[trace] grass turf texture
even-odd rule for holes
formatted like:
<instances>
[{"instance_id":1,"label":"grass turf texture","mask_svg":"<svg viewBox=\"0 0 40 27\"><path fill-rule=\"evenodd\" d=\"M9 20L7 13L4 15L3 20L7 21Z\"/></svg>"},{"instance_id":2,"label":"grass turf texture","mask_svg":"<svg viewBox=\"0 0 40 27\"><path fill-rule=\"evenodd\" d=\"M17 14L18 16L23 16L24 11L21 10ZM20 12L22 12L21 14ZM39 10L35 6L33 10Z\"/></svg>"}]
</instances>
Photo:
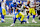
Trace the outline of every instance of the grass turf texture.
<instances>
[{"instance_id":1,"label":"grass turf texture","mask_svg":"<svg viewBox=\"0 0 40 27\"><path fill-rule=\"evenodd\" d=\"M39 22L38 17L35 17L36 22L37 21L36 25L35 23L32 23L32 19L34 18L30 17L29 20L30 23L29 24L25 23L27 24L20 24L20 22L17 18L17 20L14 27L40 27L40 20ZM13 22L12 16L5 16L5 23L0 23L0 27L9 27ZM26 18L25 16L24 21ZM0 16L0 18L1 18L1 17ZM7 19L6 20L6 18L7 18ZM9 19L10 18L12 19Z\"/></svg>"}]
</instances>

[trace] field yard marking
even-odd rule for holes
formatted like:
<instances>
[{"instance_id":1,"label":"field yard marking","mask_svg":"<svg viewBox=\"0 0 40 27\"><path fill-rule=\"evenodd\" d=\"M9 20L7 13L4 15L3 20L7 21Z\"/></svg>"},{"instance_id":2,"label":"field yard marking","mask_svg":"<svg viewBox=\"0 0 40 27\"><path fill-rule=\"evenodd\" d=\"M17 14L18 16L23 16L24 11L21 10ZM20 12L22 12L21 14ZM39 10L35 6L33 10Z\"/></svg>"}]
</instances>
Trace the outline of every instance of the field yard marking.
<instances>
[{"instance_id":1,"label":"field yard marking","mask_svg":"<svg viewBox=\"0 0 40 27\"><path fill-rule=\"evenodd\" d=\"M40 26L12 26L15 27L40 27ZM1 27L12 27L10 26L0 26Z\"/></svg>"},{"instance_id":2,"label":"field yard marking","mask_svg":"<svg viewBox=\"0 0 40 27\"><path fill-rule=\"evenodd\" d=\"M12 18L3 18L6 19L14 19ZM0 17L0 19L1 19L1 18Z\"/></svg>"},{"instance_id":3,"label":"field yard marking","mask_svg":"<svg viewBox=\"0 0 40 27\"><path fill-rule=\"evenodd\" d=\"M40 24L24 24L25 26L28 25L40 25ZM21 24L14 24L18 26L19 25ZM23 26L23 25L22 24L22 26Z\"/></svg>"},{"instance_id":4,"label":"field yard marking","mask_svg":"<svg viewBox=\"0 0 40 27\"><path fill-rule=\"evenodd\" d=\"M9 16L12 17L16 15L7 15L5 16ZM34 16L29 16L32 17ZM1 14L0 16L1 18ZM26 15L25 17L27 17Z\"/></svg>"},{"instance_id":5,"label":"field yard marking","mask_svg":"<svg viewBox=\"0 0 40 27\"><path fill-rule=\"evenodd\" d=\"M13 18L6 18L4 19L9 19L13 20ZM18 23L20 22L15 22ZM12 23L11 21L10 23ZM31 21L30 23L32 23ZM1 19L1 18L0 17L0 19ZM39 21L39 20L38 19L38 21Z\"/></svg>"},{"instance_id":6,"label":"field yard marking","mask_svg":"<svg viewBox=\"0 0 40 27\"><path fill-rule=\"evenodd\" d=\"M40 24L23 24L26 25L40 25ZM17 25L21 25L19 24L14 24Z\"/></svg>"}]
</instances>

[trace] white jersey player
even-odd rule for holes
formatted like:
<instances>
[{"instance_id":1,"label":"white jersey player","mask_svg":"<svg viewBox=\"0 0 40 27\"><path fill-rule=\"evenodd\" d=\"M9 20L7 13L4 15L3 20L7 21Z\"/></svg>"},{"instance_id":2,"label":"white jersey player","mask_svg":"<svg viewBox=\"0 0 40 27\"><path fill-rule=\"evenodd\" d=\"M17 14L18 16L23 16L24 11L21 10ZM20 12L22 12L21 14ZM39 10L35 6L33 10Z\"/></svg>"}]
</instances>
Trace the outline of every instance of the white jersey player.
<instances>
[{"instance_id":1,"label":"white jersey player","mask_svg":"<svg viewBox=\"0 0 40 27\"><path fill-rule=\"evenodd\" d=\"M30 7L35 7L34 2L35 4L34 0L30 0Z\"/></svg>"},{"instance_id":2,"label":"white jersey player","mask_svg":"<svg viewBox=\"0 0 40 27\"><path fill-rule=\"evenodd\" d=\"M2 9L5 9L5 6L6 0L3 0L1 7L2 5Z\"/></svg>"},{"instance_id":3,"label":"white jersey player","mask_svg":"<svg viewBox=\"0 0 40 27\"><path fill-rule=\"evenodd\" d=\"M34 19L35 19L35 13L36 15L35 11L36 1L34 0L28 0L27 5L29 8L30 6L29 11L29 15L27 17L27 23L29 23L28 20L31 13L33 14L33 18L32 22L37 23Z\"/></svg>"}]
</instances>

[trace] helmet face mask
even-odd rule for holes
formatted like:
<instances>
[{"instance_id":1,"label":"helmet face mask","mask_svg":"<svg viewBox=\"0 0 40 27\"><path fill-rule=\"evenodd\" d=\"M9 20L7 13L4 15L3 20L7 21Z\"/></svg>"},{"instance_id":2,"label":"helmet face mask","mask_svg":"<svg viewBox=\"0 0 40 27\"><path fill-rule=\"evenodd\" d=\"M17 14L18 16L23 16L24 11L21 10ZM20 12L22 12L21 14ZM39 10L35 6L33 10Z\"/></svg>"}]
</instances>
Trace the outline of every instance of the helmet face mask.
<instances>
[{"instance_id":1,"label":"helmet face mask","mask_svg":"<svg viewBox=\"0 0 40 27\"><path fill-rule=\"evenodd\" d=\"M15 2L12 4L16 5L16 2Z\"/></svg>"}]
</instances>

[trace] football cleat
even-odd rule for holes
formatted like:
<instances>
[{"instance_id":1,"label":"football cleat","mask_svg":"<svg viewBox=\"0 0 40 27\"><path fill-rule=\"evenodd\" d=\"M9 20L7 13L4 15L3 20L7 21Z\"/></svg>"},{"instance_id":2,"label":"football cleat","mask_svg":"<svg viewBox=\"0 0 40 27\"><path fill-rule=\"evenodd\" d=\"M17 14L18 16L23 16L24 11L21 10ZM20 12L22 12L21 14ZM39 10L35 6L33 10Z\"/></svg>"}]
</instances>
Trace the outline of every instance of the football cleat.
<instances>
[{"instance_id":1,"label":"football cleat","mask_svg":"<svg viewBox=\"0 0 40 27\"><path fill-rule=\"evenodd\" d=\"M14 26L14 23L10 25L11 27Z\"/></svg>"},{"instance_id":2,"label":"football cleat","mask_svg":"<svg viewBox=\"0 0 40 27\"><path fill-rule=\"evenodd\" d=\"M32 20L32 23L38 23L34 20Z\"/></svg>"},{"instance_id":3,"label":"football cleat","mask_svg":"<svg viewBox=\"0 0 40 27\"><path fill-rule=\"evenodd\" d=\"M29 23L29 21L26 22Z\"/></svg>"},{"instance_id":4,"label":"football cleat","mask_svg":"<svg viewBox=\"0 0 40 27\"><path fill-rule=\"evenodd\" d=\"M30 23L29 22L26 18L26 23Z\"/></svg>"},{"instance_id":5,"label":"football cleat","mask_svg":"<svg viewBox=\"0 0 40 27\"><path fill-rule=\"evenodd\" d=\"M4 23L6 21L3 19L1 19L1 22Z\"/></svg>"}]
</instances>

